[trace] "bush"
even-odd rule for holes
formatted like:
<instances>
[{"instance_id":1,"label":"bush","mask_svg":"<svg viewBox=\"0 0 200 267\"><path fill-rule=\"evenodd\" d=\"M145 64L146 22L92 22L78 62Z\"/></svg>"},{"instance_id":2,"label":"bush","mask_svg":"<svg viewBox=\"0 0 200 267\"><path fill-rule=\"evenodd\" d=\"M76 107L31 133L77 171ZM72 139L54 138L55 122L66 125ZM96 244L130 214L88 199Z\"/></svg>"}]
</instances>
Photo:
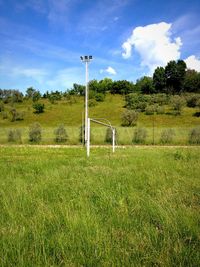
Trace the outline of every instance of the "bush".
<instances>
[{"instance_id":1,"label":"bush","mask_svg":"<svg viewBox=\"0 0 200 267\"><path fill-rule=\"evenodd\" d=\"M8 133L8 142L17 142L21 143L22 142L21 137L21 131L18 129L10 129Z\"/></svg>"},{"instance_id":2,"label":"bush","mask_svg":"<svg viewBox=\"0 0 200 267\"><path fill-rule=\"evenodd\" d=\"M107 143L111 143L112 144L113 133L111 128L109 128L111 127L107 128L105 138L105 142ZM116 127L115 130L115 141L117 137L118 136Z\"/></svg>"},{"instance_id":3,"label":"bush","mask_svg":"<svg viewBox=\"0 0 200 267\"><path fill-rule=\"evenodd\" d=\"M125 106L128 110L129 109L140 111L142 112L146 110L145 109L147 105L151 98L151 96L149 96L138 94L133 93L128 95L125 98L126 103Z\"/></svg>"},{"instance_id":4,"label":"bush","mask_svg":"<svg viewBox=\"0 0 200 267\"><path fill-rule=\"evenodd\" d=\"M162 131L161 134L160 142L163 144L172 143L173 139L175 135L175 131L172 129L166 129Z\"/></svg>"},{"instance_id":5,"label":"bush","mask_svg":"<svg viewBox=\"0 0 200 267\"><path fill-rule=\"evenodd\" d=\"M82 125L79 129L79 142L82 142L80 143L85 144L85 125ZM91 142L94 138L92 131L90 129L90 140Z\"/></svg>"},{"instance_id":6,"label":"bush","mask_svg":"<svg viewBox=\"0 0 200 267\"><path fill-rule=\"evenodd\" d=\"M158 106L156 110L157 114L164 114L165 112L165 107L163 106Z\"/></svg>"},{"instance_id":7,"label":"bush","mask_svg":"<svg viewBox=\"0 0 200 267\"><path fill-rule=\"evenodd\" d=\"M2 103L0 103L0 112L4 111L4 104Z\"/></svg>"},{"instance_id":8,"label":"bush","mask_svg":"<svg viewBox=\"0 0 200 267\"><path fill-rule=\"evenodd\" d=\"M24 112L19 112L14 108L13 107L10 111L11 117L11 122L17 121L24 120Z\"/></svg>"},{"instance_id":9,"label":"bush","mask_svg":"<svg viewBox=\"0 0 200 267\"><path fill-rule=\"evenodd\" d=\"M97 105L97 103L95 99L90 99L88 103L89 107L93 107Z\"/></svg>"},{"instance_id":10,"label":"bush","mask_svg":"<svg viewBox=\"0 0 200 267\"><path fill-rule=\"evenodd\" d=\"M63 124L61 124L55 131L55 141L58 142L66 142L68 139L68 135L66 129L65 129Z\"/></svg>"},{"instance_id":11,"label":"bush","mask_svg":"<svg viewBox=\"0 0 200 267\"><path fill-rule=\"evenodd\" d=\"M2 117L3 119L7 119L8 117L8 113L5 111L2 112Z\"/></svg>"},{"instance_id":12,"label":"bush","mask_svg":"<svg viewBox=\"0 0 200 267\"><path fill-rule=\"evenodd\" d=\"M178 95L176 95L172 97L171 101L172 109L175 111L175 115L180 115L183 108L186 104L186 100L182 97Z\"/></svg>"},{"instance_id":13,"label":"bush","mask_svg":"<svg viewBox=\"0 0 200 267\"><path fill-rule=\"evenodd\" d=\"M31 125L29 129L29 141L32 142L40 142L42 137L41 125L39 123L35 123Z\"/></svg>"},{"instance_id":14,"label":"bush","mask_svg":"<svg viewBox=\"0 0 200 267\"><path fill-rule=\"evenodd\" d=\"M153 104L157 104L161 106L163 105L167 105L169 101L169 96L163 93L159 94L155 94L151 96L150 103Z\"/></svg>"},{"instance_id":15,"label":"bush","mask_svg":"<svg viewBox=\"0 0 200 267\"><path fill-rule=\"evenodd\" d=\"M44 111L45 105L40 103L36 103L34 104L33 105L34 110L35 109L34 113L39 114L39 113L43 113Z\"/></svg>"},{"instance_id":16,"label":"bush","mask_svg":"<svg viewBox=\"0 0 200 267\"><path fill-rule=\"evenodd\" d=\"M98 102L103 102L105 99L105 95L102 93L97 93L95 96L95 100Z\"/></svg>"},{"instance_id":17,"label":"bush","mask_svg":"<svg viewBox=\"0 0 200 267\"><path fill-rule=\"evenodd\" d=\"M138 112L137 112L133 110L127 110L123 112L122 115L121 120L122 118L122 124L120 125L125 126L135 126L137 122L138 118Z\"/></svg>"},{"instance_id":18,"label":"bush","mask_svg":"<svg viewBox=\"0 0 200 267\"><path fill-rule=\"evenodd\" d=\"M147 135L147 130L144 128L137 128L136 130L135 128L134 135L132 142L135 143L141 143L139 144L145 143L145 142Z\"/></svg>"},{"instance_id":19,"label":"bush","mask_svg":"<svg viewBox=\"0 0 200 267\"><path fill-rule=\"evenodd\" d=\"M188 107L192 107L193 108L197 106L198 101L200 101L200 95L197 95L196 94L186 97L187 105Z\"/></svg>"},{"instance_id":20,"label":"bush","mask_svg":"<svg viewBox=\"0 0 200 267\"><path fill-rule=\"evenodd\" d=\"M197 128L194 128L190 131L189 136L189 143L192 144L200 144L200 127L195 127Z\"/></svg>"},{"instance_id":21,"label":"bush","mask_svg":"<svg viewBox=\"0 0 200 267\"><path fill-rule=\"evenodd\" d=\"M155 113L153 112L156 112L157 108L157 105L148 105L145 110L145 114L147 115L151 115Z\"/></svg>"}]
</instances>

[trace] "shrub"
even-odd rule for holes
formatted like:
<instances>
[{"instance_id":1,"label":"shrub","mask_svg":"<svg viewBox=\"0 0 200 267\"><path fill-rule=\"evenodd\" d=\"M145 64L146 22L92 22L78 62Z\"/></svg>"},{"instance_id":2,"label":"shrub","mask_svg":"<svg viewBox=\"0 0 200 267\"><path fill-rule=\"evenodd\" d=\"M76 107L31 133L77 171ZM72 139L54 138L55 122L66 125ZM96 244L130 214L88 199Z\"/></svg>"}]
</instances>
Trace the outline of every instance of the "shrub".
<instances>
[{"instance_id":1,"label":"shrub","mask_svg":"<svg viewBox=\"0 0 200 267\"><path fill-rule=\"evenodd\" d=\"M39 123L35 123L31 125L29 129L29 141L32 142L40 142L42 137L41 125Z\"/></svg>"},{"instance_id":2,"label":"shrub","mask_svg":"<svg viewBox=\"0 0 200 267\"><path fill-rule=\"evenodd\" d=\"M145 114L147 115L151 115L155 113L153 112L156 112L157 108L157 105L148 105L145 110Z\"/></svg>"},{"instance_id":3,"label":"shrub","mask_svg":"<svg viewBox=\"0 0 200 267\"><path fill-rule=\"evenodd\" d=\"M111 143L112 144L113 133L111 128L109 128L111 127L107 128L105 138L105 142L107 143ZM117 130L115 127L115 141L117 137L118 135Z\"/></svg>"},{"instance_id":4,"label":"shrub","mask_svg":"<svg viewBox=\"0 0 200 267\"><path fill-rule=\"evenodd\" d=\"M163 106L157 106L156 111L157 114L164 114L165 112L165 107Z\"/></svg>"},{"instance_id":5,"label":"shrub","mask_svg":"<svg viewBox=\"0 0 200 267\"><path fill-rule=\"evenodd\" d=\"M200 127L195 127L197 128L194 128L190 131L189 136L189 143L192 144L200 144Z\"/></svg>"},{"instance_id":6,"label":"shrub","mask_svg":"<svg viewBox=\"0 0 200 267\"><path fill-rule=\"evenodd\" d=\"M133 143L145 143L145 142L147 135L147 130L144 128L137 128L136 130L135 128L134 135L132 142L133 140Z\"/></svg>"},{"instance_id":7,"label":"shrub","mask_svg":"<svg viewBox=\"0 0 200 267\"><path fill-rule=\"evenodd\" d=\"M93 107L97 105L97 103L95 99L90 99L88 105L90 106L88 107Z\"/></svg>"},{"instance_id":8,"label":"shrub","mask_svg":"<svg viewBox=\"0 0 200 267\"><path fill-rule=\"evenodd\" d=\"M105 95L102 93L97 93L95 96L95 100L98 102L103 102L105 99Z\"/></svg>"},{"instance_id":9,"label":"shrub","mask_svg":"<svg viewBox=\"0 0 200 267\"><path fill-rule=\"evenodd\" d=\"M186 104L186 102L184 98L178 95L176 95L172 97L171 102L172 108L175 112L175 115L180 115L183 108Z\"/></svg>"},{"instance_id":10,"label":"shrub","mask_svg":"<svg viewBox=\"0 0 200 267\"><path fill-rule=\"evenodd\" d=\"M172 129L166 129L162 131L161 134L160 142L163 144L172 143L173 139L175 135L175 131Z\"/></svg>"},{"instance_id":11,"label":"shrub","mask_svg":"<svg viewBox=\"0 0 200 267\"><path fill-rule=\"evenodd\" d=\"M44 111L45 105L40 103L36 103L34 104L33 105L34 110L35 109L34 113L39 114L39 113L43 113Z\"/></svg>"},{"instance_id":12,"label":"shrub","mask_svg":"<svg viewBox=\"0 0 200 267\"><path fill-rule=\"evenodd\" d=\"M68 135L66 129L65 129L63 124L61 124L55 131L55 141L58 142L66 142L68 139Z\"/></svg>"},{"instance_id":13,"label":"shrub","mask_svg":"<svg viewBox=\"0 0 200 267\"><path fill-rule=\"evenodd\" d=\"M122 126L135 126L137 122L138 118L138 112L137 112L133 110L127 110L123 112L122 115L121 120L122 118Z\"/></svg>"},{"instance_id":14,"label":"shrub","mask_svg":"<svg viewBox=\"0 0 200 267\"><path fill-rule=\"evenodd\" d=\"M21 131L18 129L10 129L8 133L8 142L17 142L21 143L22 142L21 137Z\"/></svg>"},{"instance_id":15,"label":"shrub","mask_svg":"<svg viewBox=\"0 0 200 267\"><path fill-rule=\"evenodd\" d=\"M151 98L151 96L149 96L138 94L133 93L128 95L125 98L126 103L125 106L127 109L131 109L143 112L143 110L144 112L147 105Z\"/></svg>"},{"instance_id":16,"label":"shrub","mask_svg":"<svg viewBox=\"0 0 200 267\"><path fill-rule=\"evenodd\" d=\"M0 103L0 112L4 111L4 104L2 103Z\"/></svg>"},{"instance_id":17,"label":"shrub","mask_svg":"<svg viewBox=\"0 0 200 267\"><path fill-rule=\"evenodd\" d=\"M2 112L2 117L3 119L7 119L8 117L8 113L5 111Z\"/></svg>"},{"instance_id":18,"label":"shrub","mask_svg":"<svg viewBox=\"0 0 200 267\"><path fill-rule=\"evenodd\" d=\"M11 117L11 122L22 120L24 119L24 112L19 112L14 108L13 107L10 111Z\"/></svg>"},{"instance_id":19,"label":"shrub","mask_svg":"<svg viewBox=\"0 0 200 267\"><path fill-rule=\"evenodd\" d=\"M80 143L85 144L85 125L82 125L79 129L79 142L82 142ZM90 140L91 142L94 138L92 131L90 133Z\"/></svg>"},{"instance_id":20,"label":"shrub","mask_svg":"<svg viewBox=\"0 0 200 267\"><path fill-rule=\"evenodd\" d=\"M159 94L155 94L151 96L151 98L150 103L153 104L157 104L161 106L163 105L167 105L169 101L169 96L163 93Z\"/></svg>"},{"instance_id":21,"label":"shrub","mask_svg":"<svg viewBox=\"0 0 200 267\"><path fill-rule=\"evenodd\" d=\"M189 95L186 99L188 108L189 107L192 107L193 108L197 106L197 102L200 101L200 96L195 94L190 96Z\"/></svg>"}]
</instances>

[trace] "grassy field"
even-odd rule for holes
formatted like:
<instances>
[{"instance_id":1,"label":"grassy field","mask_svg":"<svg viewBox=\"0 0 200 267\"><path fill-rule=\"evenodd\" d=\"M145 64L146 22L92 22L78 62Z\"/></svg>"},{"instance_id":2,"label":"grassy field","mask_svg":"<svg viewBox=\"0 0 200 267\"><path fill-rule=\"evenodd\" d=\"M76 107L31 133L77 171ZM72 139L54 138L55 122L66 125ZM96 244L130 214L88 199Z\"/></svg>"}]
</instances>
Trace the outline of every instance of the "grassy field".
<instances>
[{"instance_id":1,"label":"grassy field","mask_svg":"<svg viewBox=\"0 0 200 267\"><path fill-rule=\"evenodd\" d=\"M200 194L199 174L200 170L200 156L198 148L136 148L118 149L114 155L109 149L92 149L90 158L86 159L85 150L78 148L8 147L1 147L0 171L0 266L17 266L21 267L34 266L159 266L167 267L176 266L188 266L195 267L200 266L199 208Z\"/></svg>"},{"instance_id":2,"label":"grassy field","mask_svg":"<svg viewBox=\"0 0 200 267\"><path fill-rule=\"evenodd\" d=\"M69 137L68 144L79 144L79 134L84 112L84 105L83 98L79 97L74 97L70 100L65 100L59 101L55 104L51 104L48 100L44 99L40 100L45 104L45 112L41 114L34 114L31 101L27 100L22 103L14 104L12 107L8 104L4 105L5 111L8 115L8 119L3 119L0 113L0 143L2 144L7 143L9 129L21 129L22 139L22 143L28 143L29 135L28 137L29 126L34 122L40 122L42 129L42 144L50 144L55 143L54 140L55 137L54 132L56 128L63 123L67 130ZM154 144L159 144L162 131L167 128L173 128L176 134L172 144L188 144L188 136L191 129L200 125L200 118L193 116L197 109L191 108L185 108L180 116L173 115L172 112L168 106L166 106L166 114L154 115L145 115L144 113L140 113L137 127L145 127L147 130L147 135L146 144L152 144L154 139ZM124 105L125 104L124 97L119 95L107 95L105 101L97 104L99 105L89 108L90 117L95 118L107 118L113 126L116 126L119 134L117 140L118 144L131 144L135 128L136 127L121 127L121 116L123 111L125 110ZM100 127L92 123L93 143L98 144L103 144L105 137L105 128ZM9 112L11 108L14 108L20 112L24 112L24 120L20 121L11 122Z\"/></svg>"}]
</instances>

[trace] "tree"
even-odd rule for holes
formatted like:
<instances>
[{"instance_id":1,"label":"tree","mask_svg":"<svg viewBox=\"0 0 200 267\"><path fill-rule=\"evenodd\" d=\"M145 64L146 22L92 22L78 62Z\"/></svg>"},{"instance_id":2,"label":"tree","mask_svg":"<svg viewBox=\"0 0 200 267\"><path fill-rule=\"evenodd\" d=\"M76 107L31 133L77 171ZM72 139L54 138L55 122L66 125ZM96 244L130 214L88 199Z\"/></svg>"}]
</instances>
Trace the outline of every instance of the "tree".
<instances>
[{"instance_id":1,"label":"tree","mask_svg":"<svg viewBox=\"0 0 200 267\"><path fill-rule=\"evenodd\" d=\"M34 113L39 114L39 113L43 113L44 111L45 105L41 103L36 103L34 104L33 105L34 110L35 109Z\"/></svg>"},{"instance_id":2,"label":"tree","mask_svg":"<svg viewBox=\"0 0 200 267\"><path fill-rule=\"evenodd\" d=\"M139 94L131 93L133 94L129 94L125 96L125 103L126 101L125 107L128 109L132 109L143 112L144 111L145 111L148 101L150 97L150 96Z\"/></svg>"},{"instance_id":3,"label":"tree","mask_svg":"<svg viewBox=\"0 0 200 267\"><path fill-rule=\"evenodd\" d=\"M175 131L172 129L164 129L161 133L160 142L163 144L172 143L173 139L175 135Z\"/></svg>"},{"instance_id":4,"label":"tree","mask_svg":"<svg viewBox=\"0 0 200 267\"><path fill-rule=\"evenodd\" d=\"M41 95L39 91L35 91L32 97L32 101L34 102L38 101L41 97Z\"/></svg>"},{"instance_id":5,"label":"tree","mask_svg":"<svg viewBox=\"0 0 200 267\"><path fill-rule=\"evenodd\" d=\"M22 142L21 135L21 131L18 129L10 129L8 132L8 142L17 142L21 143Z\"/></svg>"},{"instance_id":6,"label":"tree","mask_svg":"<svg viewBox=\"0 0 200 267\"><path fill-rule=\"evenodd\" d=\"M17 103L18 102L22 102L23 100L23 94L18 90L13 90L12 93L12 97L11 95L12 102Z\"/></svg>"},{"instance_id":7,"label":"tree","mask_svg":"<svg viewBox=\"0 0 200 267\"><path fill-rule=\"evenodd\" d=\"M95 93L99 92L99 85L98 81L94 79L94 80L89 81L89 85L88 83L89 89L90 91L94 91Z\"/></svg>"},{"instance_id":8,"label":"tree","mask_svg":"<svg viewBox=\"0 0 200 267\"><path fill-rule=\"evenodd\" d=\"M32 142L40 142L42 137L41 125L40 124L36 122L37 123L32 124L29 129L29 141Z\"/></svg>"},{"instance_id":9,"label":"tree","mask_svg":"<svg viewBox=\"0 0 200 267\"><path fill-rule=\"evenodd\" d=\"M28 87L30 88L27 88L26 93L26 97L30 99L32 99L33 95L36 90L32 87Z\"/></svg>"},{"instance_id":10,"label":"tree","mask_svg":"<svg viewBox=\"0 0 200 267\"><path fill-rule=\"evenodd\" d=\"M138 113L136 111L132 110L127 110L123 112L122 115L122 126L135 126L137 122L138 118Z\"/></svg>"},{"instance_id":11,"label":"tree","mask_svg":"<svg viewBox=\"0 0 200 267\"><path fill-rule=\"evenodd\" d=\"M136 130L135 128L134 135L132 142L135 143L145 143L145 142L147 135L147 130L144 128L137 128Z\"/></svg>"},{"instance_id":12,"label":"tree","mask_svg":"<svg viewBox=\"0 0 200 267\"><path fill-rule=\"evenodd\" d=\"M180 115L183 108L186 104L186 100L182 97L178 95L176 95L172 97L171 103L172 107L175 112L175 115Z\"/></svg>"},{"instance_id":13,"label":"tree","mask_svg":"<svg viewBox=\"0 0 200 267\"><path fill-rule=\"evenodd\" d=\"M111 128L109 126L106 131L105 140L106 143L112 143L113 139L113 132ZM116 140L118 136L117 130L115 127L115 140Z\"/></svg>"},{"instance_id":14,"label":"tree","mask_svg":"<svg viewBox=\"0 0 200 267\"><path fill-rule=\"evenodd\" d=\"M184 82L185 78L186 70L186 63L182 60L178 60L177 62L175 61L170 61L165 68L165 75L166 79L167 91L169 93L175 94L176 93L180 93L183 89Z\"/></svg>"},{"instance_id":15,"label":"tree","mask_svg":"<svg viewBox=\"0 0 200 267\"><path fill-rule=\"evenodd\" d=\"M165 70L163 67L157 67L154 72L153 77L153 83L155 90L156 93L164 92L166 87L166 83Z\"/></svg>"},{"instance_id":16,"label":"tree","mask_svg":"<svg viewBox=\"0 0 200 267\"><path fill-rule=\"evenodd\" d=\"M105 93L110 91L112 87L113 82L112 79L108 78L104 78L103 80L100 80L98 89L99 91L97 92L101 93Z\"/></svg>"},{"instance_id":17,"label":"tree","mask_svg":"<svg viewBox=\"0 0 200 267\"><path fill-rule=\"evenodd\" d=\"M138 91L144 94L150 94L155 93L155 89L153 83L153 81L151 77L143 76L145 77L140 78L142 79L137 80L135 87L136 87L137 91Z\"/></svg>"},{"instance_id":18,"label":"tree","mask_svg":"<svg viewBox=\"0 0 200 267\"><path fill-rule=\"evenodd\" d=\"M125 94L125 95L133 92L135 87L134 88L134 84L128 81L124 80L120 80L118 81L114 81L112 84L111 91L110 89L111 94Z\"/></svg>"},{"instance_id":19,"label":"tree","mask_svg":"<svg viewBox=\"0 0 200 267\"><path fill-rule=\"evenodd\" d=\"M68 139L68 137L66 129L65 129L63 124L61 124L55 131L55 141L60 143L61 142L66 142Z\"/></svg>"},{"instance_id":20,"label":"tree","mask_svg":"<svg viewBox=\"0 0 200 267\"><path fill-rule=\"evenodd\" d=\"M11 117L11 122L23 120L24 118L24 112L19 112L14 108L13 107L10 111Z\"/></svg>"},{"instance_id":21,"label":"tree","mask_svg":"<svg viewBox=\"0 0 200 267\"><path fill-rule=\"evenodd\" d=\"M200 73L194 70L187 70L186 72L184 84L184 91L189 92L200 93Z\"/></svg>"},{"instance_id":22,"label":"tree","mask_svg":"<svg viewBox=\"0 0 200 267\"><path fill-rule=\"evenodd\" d=\"M190 131L189 136L189 143L192 144L200 144L200 127L195 127L197 128L194 128Z\"/></svg>"}]
</instances>

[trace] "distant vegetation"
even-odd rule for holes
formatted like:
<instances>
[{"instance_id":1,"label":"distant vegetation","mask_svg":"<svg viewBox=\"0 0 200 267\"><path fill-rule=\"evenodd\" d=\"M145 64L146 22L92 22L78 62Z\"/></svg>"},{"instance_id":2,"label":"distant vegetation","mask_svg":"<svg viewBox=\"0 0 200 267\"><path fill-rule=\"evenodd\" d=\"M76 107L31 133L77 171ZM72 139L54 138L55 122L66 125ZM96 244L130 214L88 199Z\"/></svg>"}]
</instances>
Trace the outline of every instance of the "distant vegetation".
<instances>
[{"instance_id":1,"label":"distant vegetation","mask_svg":"<svg viewBox=\"0 0 200 267\"><path fill-rule=\"evenodd\" d=\"M177 61L170 61L165 68L161 67L156 68L152 77L143 77L134 83L125 80L115 81L108 78L99 81L93 80L89 82L89 98L90 116L109 119L114 126L121 127L135 127L140 128L147 132L147 136L141 143L151 143L149 139L155 140L154 135L156 135L157 143L174 143L172 142L188 143L188 135L190 131L200 124L199 120L200 114L200 73L193 70L187 70L185 62L181 60ZM47 91L42 95L39 90L32 87L27 88L26 93L22 94L20 90L0 89L0 126L3 126L5 130L0 136L0 142L13 139L3 137L14 127L29 127L34 123L38 122L44 130L40 142L62 142L75 143L79 142L80 138L79 129L83 123L84 109L84 100L85 86L75 83L72 88L62 92L56 90L51 92ZM55 137L55 128L59 125L66 125L68 130L67 137L59 140L59 137ZM133 130L126 130L128 135L120 134L122 130L118 129L119 137L125 136L123 143L132 143L133 137ZM175 134L170 136L170 128L183 128L183 139L180 134ZM25 138L23 128L21 131L22 143L30 141L30 138ZM105 133L101 131L101 136L97 137L98 142L104 142L105 138ZM70 127L76 127L76 130L70 130ZM51 127L51 133L47 133ZM160 130L155 132L155 128ZM173 133L178 131L173 129ZM26 136L28 136L26 128Z\"/></svg>"}]
</instances>

